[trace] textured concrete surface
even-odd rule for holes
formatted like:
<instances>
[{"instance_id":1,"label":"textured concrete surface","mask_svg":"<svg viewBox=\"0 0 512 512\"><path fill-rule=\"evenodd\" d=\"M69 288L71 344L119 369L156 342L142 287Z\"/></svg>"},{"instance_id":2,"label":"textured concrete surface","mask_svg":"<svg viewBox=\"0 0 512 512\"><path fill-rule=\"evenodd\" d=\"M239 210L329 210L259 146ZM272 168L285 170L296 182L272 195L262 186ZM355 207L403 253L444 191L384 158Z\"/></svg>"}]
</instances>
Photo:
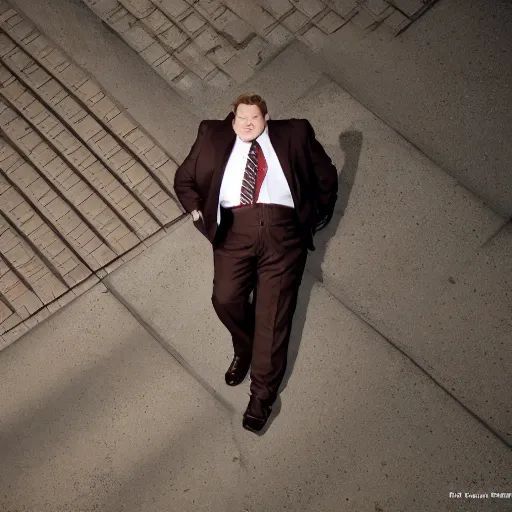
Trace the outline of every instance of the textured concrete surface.
<instances>
[{"instance_id":1,"label":"textured concrete surface","mask_svg":"<svg viewBox=\"0 0 512 512\"><path fill-rule=\"evenodd\" d=\"M510 443L512 439L512 412L510 406L510 392L512 377L510 361L512 357L512 292L512 226L509 222L490 242L481 247L473 260L453 272L450 281L451 286L426 305L423 311L409 327L409 335L401 338L417 360L427 367L472 410L476 411ZM424 354L420 354L419 346L425 347Z\"/></svg>"},{"instance_id":2,"label":"textured concrete surface","mask_svg":"<svg viewBox=\"0 0 512 512\"><path fill-rule=\"evenodd\" d=\"M233 438L230 413L207 392L166 352L102 286L98 285L72 304L35 328L19 342L2 351L0 360L2 393L0 397L0 509L4 511L51 512L88 511L237 510L239 482L241 473L240 452Z\"/></svg>"},{"instance_id":3,"label":"textured concrete surface","mask_svg":"<svg viewBox=\"0 0 512 512\"><path fill-rule=\"evenodd\" d=\"M375 504L383 510L427 510L432 511L507 510L510 501L451 501L446 497L453 488L486 489L507 487L512 466L512 452L423 372L395 349L376 331L337 300L308 271L302 286L293 330L289 369L271 426L261 438L241 429L241 415L248 401L249 381L234 389L223 384L223 375L233 353L229 336L215 316L210 301L213 271L211 253L207 242L188 221L168 236L106 278L105 285L135 313L172 353L177 353L205 385L212 388L216 396L235 411L234 422L235 433L246 469L247 487L243 510L298 510L347 511L374 510Z\"/></svg>"},{"instance_id":4,"label":"textured concrete surface","mask_svg":"<svg viewBox=\"0 0 512 512\"><path fill-rule=\"evenodd\" d=\"M76 296L79 289L88 288L98 280L96 273L158 233L182 214L171 190L176 163L102 88L27 19L5 2L0 2L0 78L2 86L0 93L0 333L3 346Z\"/></svg>"},{"instance_id":5,"label":"textured concrete surface","mask_svg":"<svg viewBox=\"0 0 512 512\"><path fill-rule=\"evenodd\" d=\"M307 272L301 291L293 335L291 368L270 428L262 438L244 431L239 423L248 381L237 390L238 400L231 400L231 389L218 387L217 400L204 388L219 384L224 361L230 350L228 337L207 321L210 304L206 289L212 270L203 237L188 222L108 277L107 287L114 285L136 316L141 316L169 349L193 354L191 375L163 348L101 284L0 353L1 410L0 431L0 508L7 511L65 512L71 510L138 510L230 511L293 510L301 511L422 510L432 512L509 511L507 499L450 499L448 492L507 492L512 464L511 451L361 319L348 310ZM183 321L192 305L196 313L194 329ZM188 336L176 339L172 334L180 330ZM203 387L193 375L195 371L203 377ZM232 401L233 412L220 404Z\"/></svg>"},{"instance_id":6,"label":"textured concrete surface","mask_svg":"<svg viewBox=\"0 0 512 512\"><path fill-rule=\"evenodd\" d=\"M192 98L199 96L204 89L213 88L221 89L243 82L259 71L269 59L293 39L299 39L315 49L328 41L331 34L341 31L349 24L362 32L379 27L389 35L399 32L430 6L434 1L400 0L406 7L407 13L391 3L378 0L345 0L339 1L305 0L265 0L259 1L163 0L83 0L87 5L117 33L160 75L177 91Z\"/></svg>"},{"instance_id":7,"label":"textured concrete surface","mask_svg":"<svg viewBox=\"0 0 512 512\"><path fill-rule=\"evenodd\" d=\"M506 256L511 242L508 230L479 256L481 248L506 222L405 141L400 136L332 82L322 80L305 95L281 112L284 117L306 116L317 129L317 134L335 160L342 154L339 163L341 196L333 222L317 236L317 250L309 259L308 266L333 294L362 314L417 361L431 369L438 379L465 401L470 396L471 408L512 440L510 429L512 422L507 390L512 380L511 366L504 363L512 356L512 346L503 340L512 338L509 320L512 316L512 305L507 277L511 275L511 259ZM475 321L481 327L473 332L467 321L478 302L493 313ZM471 304L461 291L454 296L454 280L473 282ZM485 263L484 254L496 262L496 268ZM502 361L490 354L501 353ZM467 340L467 331L475 333Z\"/></svg>"},{"instance_id":8,"label":"textured concrete surface","mask_svg":"<svg viewBox=\"0 0 512 512\"><path fill-rule=\"evenodd\" d=\"M98 17L79 0L43 0L36 2L29 0L17 0L10 2L33 20L40 29L69 54L82 69L94 77L127 112L179 162L188 154L188 143L196 135L199 118L191 112L187 103L159 76L122 40L105 26Z\"/></svg>"},{"instance_id":9,"label":"textured concrete surface","mask_svg":"<svg viewBox=\"0 0 512 512\"><path fill-rule=\"evenodd\" d=\"M229 338L210 305L212 270L211 249L187 219L159 231L73 288L73 298L103 279L111 294L99 284L0 353L1 416L0 507L8 511L131 510L324 511L509 511L511 499L450 499L448 492L510 492L510 341L512 337L510 283L511 225L442 170L443 166L505 216L509 199L507 112L507 47L504 28L508 12L500 1L492 12L479 0L470 6L455 0L443 0L393 41L400 19L367 29L384 12L381 1L337 0L323 3L344 17L356 7L358 15L330 37L342 52L334 52L317 30L332 28L318 1L293 1L293 14L288 0L264 2L280 21L265 28L265 16L254 17L249 3L225 0L224 33L243 38L247 20L256 24L254 42L279 48L281 53L250 46L249 70L242 59L232 68L238 75L230 87L207 86L188 72L169 84L78 0L15 0L43 31L69 52L90 83L94 82L178 163L188 152L201 117L223 117L234 94L250 88L266 95L273 117L308 117L340 170L340 200L332 224L316 238L318 250L310 256L293 331L289 373L270 428L261 438L244 431L239 423L248 399L248 382L235 389L225 387L222 376L232 356ZM39 304L29 289L39 290L30 273L44 269L42 257L27 264L28 242L12 236L14 222L25 223L27 212L16 205L2 235L13 259L0 260L1 283L11 286L13 302L25 296L22 327L1 338L0 350L70 299L65 297L30 317ZM188 11L170 15L191 38L207 33L199 17ZM303 18L310 21L293 31L296 42L266 41L272 30ZM428 153L426 157L343 90L347 89ZM9 62L27 80L43 76L37 67L25 67L18 51ZM29 46L34 40L24 24L7 27L7 17L1 24ZM197 57L188 39L175 55L184 64ZM18 76L0 91L6 102L28 97L12 95ZM36 141L33 133L26 137L2 128L28 149ZM147 0L122 0L123 9L145 9ZM46 62L57 73L67 70L51 52ZM411 15L417 0L396 0L396 5ZM169 12L185 2L166 0L158 3ZM83 91L92 110L96 104L89 86ZM139 48L147 60L158 47ZM214 7L217 2L200 2L193 10ZM0 319L11 311L0 301ZM24 286L12 286L13 276ZM141 33L134 29L133 45ZM328 72L338 86L321 73Z\"/></svg>"},{"instance_id":10,"label":"textured concrete surface","mask_svg":"<svg viewBox=\"0 0 512 512\"><path fill-rule=\"evenodd\" d=\"M373 112L411 141L444 169L504 217L512 218L512 181L510 172L512 127L512 114L509 106L512 102L512 34L509 28L512 22L512 4L506 0L477 0L470 2L463 0L440 0L423 16L398 37L391 40L380 31L368 32L362 37L361 32L349 26L330 37L332 44L324 47L316 56L319 62L324 57L324 69L346 90Z\"/></svg>"}]
</instances>

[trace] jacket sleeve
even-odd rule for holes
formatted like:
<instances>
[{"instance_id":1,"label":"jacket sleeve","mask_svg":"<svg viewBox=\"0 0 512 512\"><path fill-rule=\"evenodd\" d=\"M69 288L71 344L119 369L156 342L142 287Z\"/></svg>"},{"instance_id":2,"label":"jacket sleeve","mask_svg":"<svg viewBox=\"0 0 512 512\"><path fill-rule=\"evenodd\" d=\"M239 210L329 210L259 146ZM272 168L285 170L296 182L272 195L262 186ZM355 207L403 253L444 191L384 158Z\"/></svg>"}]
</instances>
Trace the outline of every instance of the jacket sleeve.
<instances>
[{"instance_id":1,"label":"jacket sleeve","mask_svg":"<svg viewBox=\"0 0 512 512\"><path fill-rule=\"evenodd\" d=\"M338 176L336 168L320 143L316 138L314 130L310 123L306 120L308 136L308 140L312 161L313 173L316 184L316 198L319 220L327 217L331 218L337 198L338 186Z\"/></svg>"},{"instance_id":2,"label":"jacket sleeve","mask_svg":"<svg viewBox=\"0 0 512 512\"><path fill-rule=\"evenodd\" d=\"M196 182L196 162L208 129L207 123L203 120L199 126L197 138L188 155L179 167L176 172L174 180L174 189L179 200L187 213L197 210L201 211L203 206L203 199L199 194Z\"/></svg>"}]
</instances>

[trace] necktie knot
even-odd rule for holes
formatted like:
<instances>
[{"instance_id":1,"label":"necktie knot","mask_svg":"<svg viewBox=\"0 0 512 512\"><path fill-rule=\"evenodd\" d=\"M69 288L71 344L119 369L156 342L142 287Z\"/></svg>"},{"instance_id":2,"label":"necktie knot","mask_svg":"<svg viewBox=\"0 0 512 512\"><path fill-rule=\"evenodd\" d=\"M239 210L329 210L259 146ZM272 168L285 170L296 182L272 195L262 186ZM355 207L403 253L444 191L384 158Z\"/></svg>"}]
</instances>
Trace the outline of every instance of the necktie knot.
<instances>
[{"instance_id":1,"label":"necktie knot","mask_svg":"<svg viewBox=\"0 0 512 512\"><path fill-rule=\"evenodd\" d=\"M257 154L257 152L260 148L259 144L256 139L252 141L249 151L249 153Z\"/></svg>"}]
</instances>

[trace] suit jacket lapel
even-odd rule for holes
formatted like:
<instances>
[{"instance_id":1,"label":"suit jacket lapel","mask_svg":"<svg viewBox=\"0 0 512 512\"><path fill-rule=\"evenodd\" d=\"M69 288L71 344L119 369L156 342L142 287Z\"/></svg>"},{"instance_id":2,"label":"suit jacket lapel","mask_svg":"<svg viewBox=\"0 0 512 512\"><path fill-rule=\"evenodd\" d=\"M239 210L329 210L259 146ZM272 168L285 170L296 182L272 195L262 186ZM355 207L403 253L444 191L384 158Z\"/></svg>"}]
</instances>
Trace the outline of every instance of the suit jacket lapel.
<instances>
[{"instance_id":1,"label":"suit jacket lapel","mask_svg":"<svg viewBox=\"0 0 512 512\"><path fill-rule=\"evenodd\" d=\"M235 143L236 136L231 126L226 126L213 135L213 144L215 149L214 182L218 179L221 181L224 173L227 162Z\"/></svg>"},{"instance_id":2,"label":"suit jacket lapel","mask_svg":"<svg viewBox=\"0 0 512 512\"><path fill-rule=\"evenodd\" d=\"M215 131L212 137L214 152L214 172L212 176L210 198L211 196L211 216L216 216L221 185L227 163L235 142L236 136L233 130L231 122L233 116L231 113L225 120L225 125Z\"/></svg>"}]
</instances>

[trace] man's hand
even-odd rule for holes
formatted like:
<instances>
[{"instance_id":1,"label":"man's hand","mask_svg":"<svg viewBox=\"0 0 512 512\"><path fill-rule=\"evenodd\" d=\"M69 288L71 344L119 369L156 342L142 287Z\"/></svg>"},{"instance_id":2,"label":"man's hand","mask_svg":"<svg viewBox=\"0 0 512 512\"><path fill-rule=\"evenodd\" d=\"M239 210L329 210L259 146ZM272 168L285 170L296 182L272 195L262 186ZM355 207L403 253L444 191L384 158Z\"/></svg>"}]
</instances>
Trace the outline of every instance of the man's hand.
<instances>
[{"instance_id":1,"label":"man's hand","mask_svg":"<svg viewBox=\"0 0 512 512\"><path fill-rule=\"evenodd\" d=\"M195 210L191 212L191 213L193 220L194 225L207 239L208 237L205 228L204 224L204 220L202 212L198 210Z\"/></svg>"},{"instance_id":2,"label":"man's hand","mask_svg":"<svg viewBox=\"0 0 512 512\"><path fill-rule=\"evenodd\" d=\"M337 198L337 194L336 194L330 198L330 204L326 206L317 205L317 216L315 225L316 227L316 231L319 231L325 228L331 220L333 216L336 202Z\"/></svg>"},{"instance_id":3,"label":"man's hand","mask_svg":"<svg viewBox=\"0 0 512 512\"><path fill-rule=\"evenodd\" d=\"M197 222L200 218L203 222L204 221L202 212L197 210L195 210L191 212L192 217L194 222Z\"/></svg>"},{"instance_id":4,"label":"man's hand","mask_svg":"<svg viewBox=\"0 0 512 512\"><path fill-rule=\"evenodd\" d=\"M333 211L330 211L330 212L322 214L319 213L316 222L316 227L315 231L317 232L325 228L328 224L332 218L333 214Z\"/></svg>"}]
</instances>

